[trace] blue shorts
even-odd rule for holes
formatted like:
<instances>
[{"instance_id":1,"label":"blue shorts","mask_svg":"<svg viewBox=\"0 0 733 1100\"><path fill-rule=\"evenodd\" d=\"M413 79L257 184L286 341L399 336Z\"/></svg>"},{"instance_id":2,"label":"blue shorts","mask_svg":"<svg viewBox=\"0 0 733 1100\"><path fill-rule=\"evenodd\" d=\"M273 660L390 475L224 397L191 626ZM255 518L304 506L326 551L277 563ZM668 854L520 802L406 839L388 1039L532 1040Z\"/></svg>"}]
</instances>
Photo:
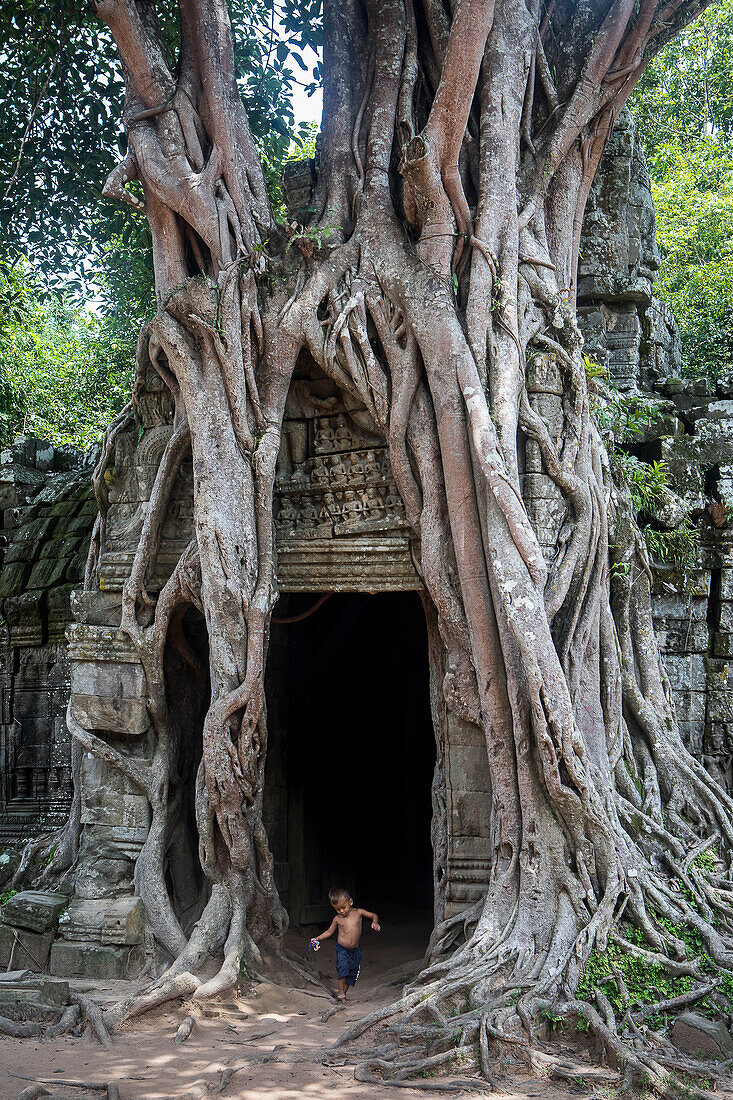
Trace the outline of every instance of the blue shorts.
<instances>
[{"instance_id":1,"label":"blue shorts","mask_svg":"<svg viewBox=\"0 0 733 1100\"><path fill-rule=\"evenodd\" d=\"M360 973L361 955L361 949L358 945L356 948L348 948L336 943L337 963L337 975L339 979L345 979L348 986L354 985Z\"/></svg>"}]
</instances>

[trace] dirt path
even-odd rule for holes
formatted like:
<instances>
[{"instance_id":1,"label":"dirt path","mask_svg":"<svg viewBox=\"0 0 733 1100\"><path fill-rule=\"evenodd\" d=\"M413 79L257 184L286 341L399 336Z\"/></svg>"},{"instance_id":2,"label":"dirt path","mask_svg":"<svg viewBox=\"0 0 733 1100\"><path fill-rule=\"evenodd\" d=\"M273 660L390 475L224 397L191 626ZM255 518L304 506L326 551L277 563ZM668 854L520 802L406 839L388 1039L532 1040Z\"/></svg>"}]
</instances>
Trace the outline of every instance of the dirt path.
<instances>
[{"instance_id":1,"label":"dirt path","mask_svg":"<svg viewBox=\"0 0 733 1100\"><path fill-rule=\"evenodd\" d=\"M427 1094L411 1089L388 1087L378 1090L353 1080L354 1056L338 1052L317 1058L313 1054L334 1042L345 1027L369 1010L388 1001L398 991L383 987L395 967L405 963L421 938L416 929L386 930L379 942L371 935L364 937L364 969L351 1002L324 1023L320 1016L335 1003L327 994L262 983L243 995L194 1011L198 1021L189 1040L180 1047L172 1043L178 1025L190 1007L175 1004L132 1021L116 1031L114 1049L105 1053L95 1041L70 1038L49 1041L0 1039L0 1100L15 1100L26 1083L11 1074L62 1082L67 1079L118 1083L121 1100L180 1100L197 1081L212 1094L229 1079L219 1094L226 1100L319 1100L326 1097L353 1100L403 1100ZM491 1094L494 1100L564 1100L580 1096L609 1100L609 1072L585 1067L571 1086L508 1072L500 1079L501 1092ZM56 1085L50 1089L53 1097L81 1100L100 1094ZM96 984L95 996L111 1000L119 996L124 983ZM316 962L324 973L333 971L333 948L325 945ZM285 1063L259 1061L266 1054L306 1057L313 1060ZM305 958L307 938L292 935L288 946ZM733 1098L733 1093L720 1092L719 1096Z\"/></svg>"}]
</instances>

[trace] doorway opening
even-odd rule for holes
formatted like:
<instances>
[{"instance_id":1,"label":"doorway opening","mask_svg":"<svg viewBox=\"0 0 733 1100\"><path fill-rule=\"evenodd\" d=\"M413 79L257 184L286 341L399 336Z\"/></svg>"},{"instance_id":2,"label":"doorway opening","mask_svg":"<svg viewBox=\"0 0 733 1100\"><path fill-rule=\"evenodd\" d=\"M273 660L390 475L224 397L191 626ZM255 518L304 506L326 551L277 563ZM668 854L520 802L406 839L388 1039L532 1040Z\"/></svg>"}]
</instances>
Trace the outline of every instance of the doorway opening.
<instances>
[{"instance_id":1,"label":"doorway opening","mask_svg":"<svg viewBox=\"0 0 733 1100\"><path fill-rule=\"evenodd\" d=\"M200 863L195 805L196 779L203 751L203 725L210 701L209 656L208 634L203 614L192 605L173 616L165 653L169 733L174 755L169 784L169 806L170 822L166 860L166 884L173 908L184 932L188 936L199 918L209 897L210 887Z\"/></svg>"},{"instance_id":2,"label":"doorway opening","mask_svg":"<svg viewBox=\"0 0 733 1100\"><path fill-rule=\"evenodd\" d=\"M265 816L281 896L295 927L332 920L328 889L341 884L351 891L356 905L376 911L387 921L432 923L433 877L430 831L432 810L431 787L435 762L435 743L430 709L427 631L420 597L413 591L377 594L332 594L308 616L290 623L273 622L267 676L269 742L266 773ZM275 619L292 619L312 609L320 597L318 593L284 595L275 608Z\"/></svg>"}]
</instances>

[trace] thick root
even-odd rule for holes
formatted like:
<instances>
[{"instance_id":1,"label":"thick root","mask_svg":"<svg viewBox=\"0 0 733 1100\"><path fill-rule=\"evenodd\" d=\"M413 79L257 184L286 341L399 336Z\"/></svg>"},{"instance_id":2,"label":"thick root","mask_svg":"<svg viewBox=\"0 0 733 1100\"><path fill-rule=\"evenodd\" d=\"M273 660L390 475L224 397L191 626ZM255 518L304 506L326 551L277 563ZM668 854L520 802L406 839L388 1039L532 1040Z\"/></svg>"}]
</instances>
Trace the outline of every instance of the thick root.
<instances>
[{"instance_id":1,"label":"thick root","mask_svg":"<svg viewBox=\"0 0 733 1100\"><path fill-rule=\"evenodd\" d=\"M12 1037L17 1038L36 1037L41 1035L42 1031L42 1025L35 1022L22 1022L14 1021L0 1015L0 1033Z\"/></svg>"},{"instance_id":2,"label":"thick root","mask_svg":"<svg viewBox=\"0 0 733 1100\"><path fill-rule=\"evenodd\" d=\"M87 995L71 993L70 998L73 1005L79 1006L104 1049L111 1049L113 1042L99 1006Z\"/></svg>"},{"instance_id":3,"label":"thick root","mask_svg":"<svg viewBox=\"0 0 733 1100\"><path fill-rule=\"evenodd\" d=\"M196 1021L194 1016L186 1016L179 1026L174 1037L174 1042L176 1045L180 1045L188 1040L195 1026Z\"/></svg>"}]
</instances>

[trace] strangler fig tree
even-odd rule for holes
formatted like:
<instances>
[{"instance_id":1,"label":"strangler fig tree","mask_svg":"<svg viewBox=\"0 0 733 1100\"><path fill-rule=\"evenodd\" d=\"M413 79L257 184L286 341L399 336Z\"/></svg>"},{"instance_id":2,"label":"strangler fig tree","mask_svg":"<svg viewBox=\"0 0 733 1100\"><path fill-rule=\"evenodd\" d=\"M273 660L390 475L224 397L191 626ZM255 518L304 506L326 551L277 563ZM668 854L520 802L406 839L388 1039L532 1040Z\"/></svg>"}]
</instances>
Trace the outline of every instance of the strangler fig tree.
<instances>
[{"instance_id":1,"label":"strangler fig tree","mask_svg":"<svg viewBox=\"0 0 733 1100\"><path fill-rule=\"evenodd\" d=\"M610 1050L664 1093L664 1065L686 1065L662 1036L636 1022L629 1005L623 1028L603 990L581 1005L575 992L589 954L613 941L650 963L692 979L692 1002L702 971L673 930L681 921L698 931L708 957L723 970L733 967L733 803L682 745L652 630L648 559L624 488L616 484L592 414L574 305L579 240L586 198L614 121L649 61L704 5L693 0L328 0L323 13L324 116L311 210L297 226L276 221L237 82L226 0L179 0L177 48L164 35L157 0L96 0L95 9L117 44L126 86L124 121L129 151L107 180L105 194L144 210L152 236L158 311L139 339L138 370L155 368L175 402L174 431L163 456L124 597L122 623L145 667L156 750L150 763L125 758L69 718L76 739L120 769L150 797L153 823L135 877L156 936L177 960L145 994L107 1011L108 1024L176 994L209 996L234 984L242 961L277 943L285 926L261 812L267 736L263 685L270 618L277 594L272 492L286 397L298 356L304 353L363 406L362 422L386 439L443 661L445 706L484 729L492 792L485 808L492 839L491 885L474 910L435 929L431 962L399 1003L352 1028L346 1039L389 1019L415 1044L371 1063L361 1074L374 1080L448 1062L457 1028L469 1059L489 1078L492 1043L530 1047L539 1012L582 1015ZM190 939L177 921L165 884L170 735L163 653L190 602L200 605L208 628L212 690L195 798L201 860L211 898ZM146 587L175 475L187 454L193 458L195 535L151 610ZM543 554L531 517L542 513L521 470L530 443L566 512L552 554ZM551 431L527 384L539 369L554 377L561 397L561 425ZM214 979L201 980L202 963L223 946L223 964ZM715 843L716 858L700 867L694 857ZM426 1062L416 1052L428 1033L434 1045ZM86 583L97 584L93 551Z\"/></svg>"}]
</instances>

